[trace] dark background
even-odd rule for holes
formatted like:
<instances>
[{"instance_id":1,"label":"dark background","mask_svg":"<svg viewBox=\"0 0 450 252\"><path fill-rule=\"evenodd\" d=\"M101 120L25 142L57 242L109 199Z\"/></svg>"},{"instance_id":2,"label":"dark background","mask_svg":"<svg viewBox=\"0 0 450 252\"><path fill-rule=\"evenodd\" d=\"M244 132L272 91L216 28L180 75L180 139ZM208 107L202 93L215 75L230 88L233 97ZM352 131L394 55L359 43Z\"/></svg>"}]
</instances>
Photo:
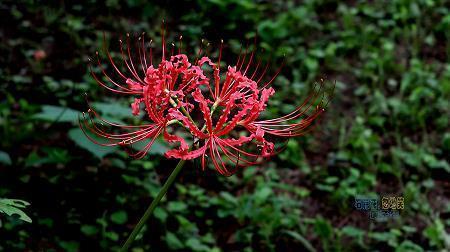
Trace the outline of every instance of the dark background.
<instances>
[{"instance_id":1,"label":"dark background","mask_svg":"<svg viewBox=\"0 0 450 252\"><path fill-rule=\"evenodd\" d=\"M238 55L240 46L257 35L262 60L272 58L271 69L275 72L285 54L286 65L274 83L276 94L269 102L269 114L275 116L288 112L305 97L315 80L323 77L336 82L335 95L319 127L310 135L290 140L285 151L260 167L250 167L229 178L222 177L211 169L203 172L198 164L189 161L135 244L133 251L313 251L312 246L318 251L405 251L444 250L450 247L449 161L450 141L449 125L450 73L450 15L448 1L417 0L373 1L252 1L248 0L168 1L110 0L103 3L66 1L0 1L0 198L19 198L32 204L24 209L34 223L23 222L15 216L0 215L0 251L109 251L117 249L146 208L176 164L176 160L167 160L161 155L168 148L160 143L143 160L132 160L119 148L103 148L88 142L80 132L76 120L81 111L87 111L84 92L105 117L129 123L138 120L131 116L130 99L108 93L95 83L88 72L88 58L102 49L102 35L104 31L112 52L119 52L118 39L128 33L135 37L143 32L156 41L155 48L159 48L161 20L166 19L169 44L182 34L188 55L198 49L202 37L211 43L212 57L222 37L227 45L224 56L228 63ZM405 197L405 208L398 219L371 221L366 213L355 210L352 204L356 195L392 195Z\"/></svg>"}]
</instances>

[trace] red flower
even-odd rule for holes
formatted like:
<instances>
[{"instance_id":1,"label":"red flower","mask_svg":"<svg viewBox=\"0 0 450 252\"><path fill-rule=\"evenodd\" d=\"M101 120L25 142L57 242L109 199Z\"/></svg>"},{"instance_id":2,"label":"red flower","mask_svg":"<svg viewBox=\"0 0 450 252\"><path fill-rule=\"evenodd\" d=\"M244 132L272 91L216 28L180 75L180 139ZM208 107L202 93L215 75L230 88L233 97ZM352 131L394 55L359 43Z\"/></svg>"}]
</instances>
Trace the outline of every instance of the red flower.
<instances>
[{"instance_id":1,"label":"red flower","mask_svg":"<svg viewBox=\"0 0 450 252\"><path fill-rule=\"evenodd\" d=\"M154 65L152 48L147 52L143 34L139 39L138 61L134 60L131 53L130 39L128 34L125 47L120 39L121 57L122 64L129 72L123 73L106 48L106 54L117 79L104 69L97 52L97 64L104 77L100 79L91 68L92 75L98 84L115 93L132 95L136 98L131 105L132 115L140 115L142 103L146 112L146 124L134 126L120 125L104 120L91 107L88 111L89 118L84 116L82 127L109 141L101 143L86 134L94 142L107 146L118 145L124 146L143 141L147 142L140 151L131 155L139 159L145 156L158 136L162 135L164 140L177 146L165 153L166 157L186 160L200 158L203 170L210 162L222 175L231 175L236 168L257 164L264 158L274 155L281 149L276 147L272 139L286 138L303 135L312 129L308 128L323 112L326 105L323 79L314 89L304 102L292 112L282 117L266 120L259 120L260 115L266 108L268 100L275 92L271 85L281 69L277 70L276 74L264 82L265 77L269 64L261 67L261 61L255 62L255 51L241 53L235 65L231 65L224 69L220 67L223 43L221 42L218 59L216 63L206 56L190 61L186 55L181 53L181 36L178 54L174 54L174 48L168 58L163 30L162 39L162 58L158 65ZM96 122L118 128L121 132L112 134ZM201 49L198 55L203 54Z\"/></svg>"}]
</instances>

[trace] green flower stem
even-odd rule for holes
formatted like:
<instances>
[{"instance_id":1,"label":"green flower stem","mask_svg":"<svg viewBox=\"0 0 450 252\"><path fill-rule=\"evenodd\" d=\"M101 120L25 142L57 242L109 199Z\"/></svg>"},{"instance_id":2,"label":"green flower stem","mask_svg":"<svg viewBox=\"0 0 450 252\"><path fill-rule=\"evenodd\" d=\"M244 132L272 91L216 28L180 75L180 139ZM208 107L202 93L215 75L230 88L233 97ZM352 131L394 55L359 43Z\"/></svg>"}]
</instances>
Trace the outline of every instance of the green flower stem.
<instances>
[{"instance_id":1,"label":"green flower stem","mask_svg":"<svg viewBox=\"0 0 450 252\"><path fill-rule=\"evenodd\" d=\"M158 204L164 196L169 188L173 183L175 179L181 170L185 163L185 160L180 160L176 167L175 168L172 172L167 180L154 200L153 200L148 208L137 224L120 250L120 252L127 252L131 244L139 233L143 227L145 223L151 215L154 210Z\"/></svg>"}]
</instances>

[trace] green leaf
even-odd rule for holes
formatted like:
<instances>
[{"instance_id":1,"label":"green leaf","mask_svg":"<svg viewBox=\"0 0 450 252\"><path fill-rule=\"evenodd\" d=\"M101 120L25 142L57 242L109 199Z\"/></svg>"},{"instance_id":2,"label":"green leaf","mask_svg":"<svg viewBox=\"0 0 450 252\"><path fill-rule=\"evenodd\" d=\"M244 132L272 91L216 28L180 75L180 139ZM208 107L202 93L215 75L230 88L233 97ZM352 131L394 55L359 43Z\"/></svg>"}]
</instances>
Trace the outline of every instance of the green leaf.
<instances>
[{"instance_id":1,"label":"green leaf","mask_svg":"<svg viewBox=\"0 0 450 252\"><path fill-rule=\"evenodd\" d=\"M442 139L442 143L443 149L448 150L446 151L450 151L450 133L445 133Z\"/></svg>"},{"instance_id":2,"label":"green leaf","mask_svg":"<svg viewBox=\"0 0 450 252\"><path fill-rule=\"evenodd\" d=\"M19 215L19 219L20 219L26 222L32 223L32 221L30 217L24 212L19 208L25 208L30 205L28 202L22 200L16 199L0 199L0 212L5 213L5 214L10 216L15 215Z\"/></svg>"},{"instance_id":3,"label":"green leaf","mask_svg":"<svg viewBox=\"0 0 450 252\"><path fill-rule=\"evenodd\" d=\"M320 218L318 220L317 218L314 224L314 229L316 233L317 234L322 238L326 239L330 239L332 235L333 231L333 229L331 225L327 220Z\"/></svg>"},{"instance_id":4,"label":"green leaf","mask_svg":"<svg viewBox=\"0 0 450 252\"><path fill-rule=\"evenodd\" d=\"M332 192L335 190L333 186L322 184L318 184L320 183L316 184L316 188L323 191Z\"/></svg>"},{"instance_id":5,"label":"green leaf","mask_svg":"<svg viewBox=\"0 0 450 252\"><path fill-rule=\"evenodd\" d=\"M97 234L99 230L96 226L90 225L82 225L80 229L82 233L88 236L93 236Z\"/></svg>"},{"instance_id":6,"label":"green leaf","mask_svg":"<svg viewBox=\"0 0 450 252\"><path fill-rule=\"evenodd\" d=\"M25 161L25 167L38 166L39 166L48 162L48 158L39 156L36 151L32 151L26 158Z\"/></svg>"},{"instance_id":7,"label":"green leaf","mask_svg":"<svg viewBox=\"0 0 450 252\"><path fill-rule=\"evenodd\" d=\"M272 193L273 192L271 188L269 187L264 187L260 189L258 189L255 193L255 199L256 201L261 203L267 200L268 198Z\"/></svg>"},{"instance_id":8,"label":"green leaf","mask_svg":"<svg viewBox=\"0 0 450 252\"><path fill-rule=\"evenodd\" d=\"M233 205L237 205L238 203L238 199L234 196L228 192L224 191L223 190L220 194L221 197L228 203L232 203Z\"/></svg>"},{"instance_id":9,"label":"green leaf","mask_svg":"<svg viewBox=\"0 0 450 252\"><path fill-rule=\"evenodd\" d=\"M64 251L71 252L75 252L79 251L79 246L80 246L78 242L74 241L60 241L59 244L64 250Z\"/></svg>"},{"instance_id":10,"label":"green leaf","mask_svg":"<svg viewBox=\"0 0 450 252\"><path fill-rule=\"evenodd\" d=\"M7 165L11 165L12 163L11 159L8 153L4 152L5 151L0 151L0 163Z\"/></svg>"},{"instance_id":11,"label":"green leaf","mask_svg":"<svg viewBox=\"0 0 450 252\"><path fill-rule=\"evenodd\" d=\"M167 212L163 209L159 207L157 207L154 211L154 213L155 217L161 221L161 222L165 222L168 216Z\"/></svg>"},{"instance_id":12,"label":"green leaf","mask_svg":"<svg viewBox=\"0 0 450 252\"><path fill-rule=\"evenodd\" d=\"M392 236L393 235L388 232L372 232L374 233L370 233L369 236L370 237L377 241L383 242L387 242Z\"/></svg>"},{"instance_id":13,"label":"green leaf","mask_svg":"<svg viewBox=\"0 0 450 252\"><path fill-rule=\"evenodd\" d=\"M424 250L418 245L409 240L404 240L395 250L395 252L423 252Z\"/></svg>"},{"instance_id":14,"label":"green leaf","mask_svg":"<svg viewBox=\"0 0 450 252\"><path fill-rule=\"evenodd\" d=\"M194 251L208 251L210 250L209 247L201 243L199 239L193 238L189 238L186 242L186 246L190 248Z\"/></svg>"},{"instance_id":15,"label":"green leaf","mask_svg":"<svg viewBox=\"0 0 450 252\"><path fill-rule=\"evenodd\" d=\"M79 111L75 110L65 107L49 105L43 105L42 108L42 112L36 114L31 118L42 120L54 122L71 122L76 123L78 119Z\"/></svg>"},{"instance_id":16,"label":"green leaf","mask_svg":"<svg viewBox=\"0 0 450 252\"><path fill-rule=\"evenodd\" d=\"M47 163L67 164L72 158L72 156L70 155L68 150L63 148L49 147L43 147L43 149L47 154Z\"/></svg>"},{"instance_id":17,"label":"green leaf","mask_svg":"<svg viewBox=\"0 0 450 252\"><path fill-rule=\"evenodd\" d=\"M116 158L112 158L108 160L110 161L112 166L117 167L122 169L126 169L126 165L124 161L120 159Z\"/></svg>"},{"instance_id":18,"label":"green leaf","mask_svg":"<svg viewBox=\"0 0 450 252\"><path fill-rule=\"evenodd\" d=\"M114 212L111 216L111 221L117 224L121 225L126 223L128 219L127 213L125 211L121 210L121 211Z\"/></svg>"},{"instance_id":19,"label":"green leaf","mask_svg":"<svg viewBox=\"0 0 450 252\"><path fill-rule=\"evenodd\" d=\"M180 212L186 209L187 209L187 205L183 202L179 201L173 201L168 204L168 210L172 212Z\"/></svg>"},{"instance_id":20,"label":"green leaf","mask_svg":"<svg viewBox=\"0 0 450 252\"><path fill-rule=\"evenodd\" d=\"M329 184L333 184L339 181L339 178L334 176L329 176L331 177L328 177L325 179L325 183Z\"/></svg>"},{"instance_id":21,"label":"green leaf","mask_svg":"<svg viewBox=\"0 0 450 252\"><path fill-rule=\"evenodd\" d=\"M117 233L113 232L106 232L105 231L104 236L112 240L113 241L118 241L119 239L119 235Z\"/></svg>"},{"instance_id":22,"label":"green leaf","mask_svg":"<svg viewBox=\"0 0 450 252\"><path fill-rule=\"evenodd\" d=\"M93 109L99 112L103 115L109 115L112 117L120 119L132 117L132 113L131 106L125 106L117 102L105 103L98 102L94 102L92 105Z\"/></svg>"},{"instance_id":23,"label":"green leaf","mask_svg":"<svg viewBox=\"0 0 450 252\"><path fill-rule=\"evenodd\" d=\"M444 226L443 222L439 219L435 219L433 224L428 226L423 232L424 236L428 238L430 244L438 247L443 248L446 241L446 240L450 239L450 237L447 233Z\"/></svg>"},{"instance_id":24,"label":"green leaf","mask_svg":"<svg viewBox=\"0 0 450 252\"><path fill-rule=\"evenodd\" d=\"M346 235L351 237L355 237L364 236L364 231L363 231L360 229L350 226L346 226L341 229L342 233Z\"/></svg>"},{"instance_id":25,"label":"green leaf","mask_svg":"<svg viewBox=\"0 0 450 252\"><path fill-rule=\"evenodd\" d=\"M362 245L363 244L363 240L365 232L362 230L352 226L344 226L341 231L344 235L355 238L358 242L358 243Z\"/></svg>"},{"instance_id":26,"label":"green leaf","mask_svg":"<svg viewBox=\"0 0 450 252\"><path fill-rule=\"evenodd\" d=\"M172 250L176 250L180 249L184 247L182 242L178 239L176 235L171 232L167 232L166 235L166 242L170 249Z\"/></svg>"},{"instance_id":27,"label":"green leaf","mask_svg":"<svg viewBox=\"0 0 450 252\"><path fill-rule=\"evenodd\" d=\"M306 249L311 252L315 252L316 251L313 246L312 246L308 240L298 233L294 231L286 230L283 232L287 234L290 236L301 243L304 247Z\"/></svg>"},{"instance_id":28,"label":"green leaf","mask_svg":"<svg viewBox=\"0 0 450 252\"><path fill-rule=\"evenodd\" d=\"M148 152L150 154L159 155L163 155L169 148L167 144L159 138L155 140L152 146ZM150 139L147 141L141 141L133 144L132 147L133 149L137 150L141 150L149 143L147 142L151 141Z\"/></svg>"},{"instance_id":29,"label":"green leaf","mask_svg":"<svg viewBox=\"0 0 450 252\"><path fill-rule=\"evenodd\" d=\"M100 159L101 159L105 156L114 152L119 148L115 147L107 147L98 145L89 140L84 134L82 130L79 128L74 128L69 131L69 135L70 139L76 143L77 145L86 150L90 152L96 157ZM95 136L94 136L89 135L93 138L101 142L105 139L101 139Z\"/></svg>"}]
</instances>

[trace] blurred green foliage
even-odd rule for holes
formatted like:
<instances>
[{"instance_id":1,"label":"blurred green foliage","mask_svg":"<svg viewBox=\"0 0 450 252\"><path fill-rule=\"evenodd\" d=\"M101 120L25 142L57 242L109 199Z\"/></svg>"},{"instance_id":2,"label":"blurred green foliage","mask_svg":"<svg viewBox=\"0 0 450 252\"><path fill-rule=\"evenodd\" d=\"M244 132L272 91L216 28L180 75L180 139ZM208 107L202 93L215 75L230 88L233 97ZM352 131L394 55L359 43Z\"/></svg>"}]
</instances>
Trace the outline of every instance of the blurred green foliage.
<instances>
[{"instance_id":1,"label":"blurred green foliage","mask_svg":"<svg viewBox=\"0 0 450 252\"><path fill-rule=\"evenodd\" d=\"M262 60L272 59L272 68L277 69L284 57L285 66L274 84L277 93L269 105L271 116L289 112L307 92L317 78L336 80L335 96L320 127L310 135L290 141L283 153L260 167L250 167L229 178L224 178L209 170L203 172L194 161L187 166L134 245L134 252L153 250L212 251L422 251L450 249L450 207L449 201L450 111L450 14L448 2L443 0L341 1L324 0L286 1L216 0L160 1L150 2L138 0L75 3L63 1L35 2L37 1L0 1L0 94L0 198L20 198L33 204L25 210L33 220L32 224L21 222L14 216L0 215L0 251L110 251L115 249L135 224L174 166L174 162L161 157L168 146L157 144L149 156L141 160L132 160L120 149L100 147L89 142L79 130L77 120L81 112L86 110L85 91L103 117L118 122L137 123L141 118L131 118L130 101L110 94L98 87L87 70L87 58L102 48L102 32L105 32L112 51L118 51L117 40L128 32L133 35L144 32L158 43L161 20L166 19L170 42L182 34L188 51L193 52L205 37L213 49L223 37L228 47L225 59L230 63L238 53L240 46L257 34ZM376 223L352 207L353 197L360 195L404 195L405 207L400 218ZM0 202L0 213L6 205L23 217L20 207Z\"/></svg>"}]
</instances>

